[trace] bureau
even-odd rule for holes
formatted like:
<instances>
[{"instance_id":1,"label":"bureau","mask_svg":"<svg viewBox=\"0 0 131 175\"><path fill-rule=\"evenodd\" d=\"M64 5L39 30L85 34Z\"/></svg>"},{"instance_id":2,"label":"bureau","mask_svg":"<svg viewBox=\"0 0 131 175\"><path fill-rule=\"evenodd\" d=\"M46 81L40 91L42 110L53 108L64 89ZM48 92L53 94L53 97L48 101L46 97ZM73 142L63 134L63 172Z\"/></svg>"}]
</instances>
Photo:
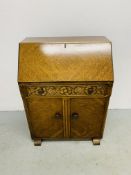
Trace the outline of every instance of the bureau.
<instances>
[{"instance_id":1,"label":"bureau","mask_svg":"<svg viewBox=\"0 0 131 175\"><path fill-rule=\"evenodd\" d=\"M83 36L79 37L51 37L27 38L19 44L18 80L19 87L21 94L31 135L31 137L34 141L34 145L41 145L42 140L92 140L94 145L99 145L103 134L108 106L113 84L113 74L112 51L111 43L107 38L100 36L96 37L90 36Z\"/></svg>"}]
</instances>

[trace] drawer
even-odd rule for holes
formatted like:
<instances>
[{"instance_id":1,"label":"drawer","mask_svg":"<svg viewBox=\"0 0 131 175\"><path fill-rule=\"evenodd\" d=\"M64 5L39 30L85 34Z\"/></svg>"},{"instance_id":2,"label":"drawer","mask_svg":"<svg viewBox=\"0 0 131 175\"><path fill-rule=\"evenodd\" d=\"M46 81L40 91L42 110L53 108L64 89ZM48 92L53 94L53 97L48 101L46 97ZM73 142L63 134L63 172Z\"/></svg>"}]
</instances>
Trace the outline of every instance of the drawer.
<instances>
[{"instance_id":1,"label":"drawer","mask_svg":"<svg viewBox=\"0 0 131 175\"><path fill-rule=\"evenodd\" d=\"M33 96L51 97L66 97L64 96L73 97L77 97L75 98L82 96L82 97L95 98L101 98L106 97L111 95L112 84L107 83L101 84L103 83L94 83L76 84L48 84L44 83L34 84L33 83L31 84L25 85L26 91L26 96L27 98Z\"/></svg>"}]
</instances>

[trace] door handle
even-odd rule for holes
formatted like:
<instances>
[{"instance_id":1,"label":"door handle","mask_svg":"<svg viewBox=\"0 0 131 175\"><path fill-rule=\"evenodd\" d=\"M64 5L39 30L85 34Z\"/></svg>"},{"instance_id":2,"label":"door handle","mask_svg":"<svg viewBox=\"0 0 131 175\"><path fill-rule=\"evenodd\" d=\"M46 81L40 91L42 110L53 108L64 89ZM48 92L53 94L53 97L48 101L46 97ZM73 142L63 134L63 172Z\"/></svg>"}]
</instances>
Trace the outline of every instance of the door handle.
<instances>
[{"instance_id":1,"label":"door handle","mask_svg":"<svg viewBox=\"0 0 131 175\"><path fill-rule=\"evenodd\" d=\"M78 119L79 118L79 114L75 112L73 113L72 114L71 119L74 120Z\"/></svg>"},{"instance_id":2,"label":"door handle","mask_svg":"<svg viewBox=\"0 0 131 175\"><path fill-rule=\"evenodd\" d=\"M61 113L60 112L56 112L55 114L55 118L58 119L62 119L63 117Z\"/></svg>"}]
</instances>

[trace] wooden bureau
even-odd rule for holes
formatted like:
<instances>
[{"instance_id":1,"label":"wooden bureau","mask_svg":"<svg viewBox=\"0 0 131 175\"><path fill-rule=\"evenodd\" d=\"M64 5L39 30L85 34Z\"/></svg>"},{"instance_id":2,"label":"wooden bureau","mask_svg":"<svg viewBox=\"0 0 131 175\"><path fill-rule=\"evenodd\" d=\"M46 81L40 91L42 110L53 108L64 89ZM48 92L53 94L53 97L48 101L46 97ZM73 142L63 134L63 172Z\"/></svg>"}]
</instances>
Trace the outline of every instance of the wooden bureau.
<instances>
[{"instance_id":1,"label":"wooden bureau","mask_svg":"<svg viewBox=\"0 0 131 175\"><path fill-rule=\"evenodd\" d=\"M31 38L27 38L19 44L19 53L18 76L18 82L26 113L26 114L31 135L35 145L41 145L41 140L93 140L93 144L96 145L100 144L100 140L102 137L105 123L109 100L111 94L113 83L113 74L112 51L111 42L104 37L90 37L84 36L82 37L51 37Z\"/></svg>"}]
</instances>

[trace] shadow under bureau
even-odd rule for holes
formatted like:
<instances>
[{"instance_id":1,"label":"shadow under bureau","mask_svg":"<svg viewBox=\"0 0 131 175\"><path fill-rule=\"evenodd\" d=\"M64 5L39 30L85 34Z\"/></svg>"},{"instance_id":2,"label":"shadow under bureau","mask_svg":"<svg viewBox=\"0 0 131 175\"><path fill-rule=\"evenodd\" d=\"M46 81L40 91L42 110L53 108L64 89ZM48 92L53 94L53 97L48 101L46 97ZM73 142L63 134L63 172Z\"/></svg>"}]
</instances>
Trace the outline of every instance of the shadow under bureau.
<instances>
[{"instance_id":1,"label":"shadow under bureau","mask_svg":"<svg viewBox=\"0 0 131 175\"><path fill-rule=\"evenodd\" d=\"M105 123L109 100L112 91L113 81L113 68L112 57L111 42L104 37L90 37L84 36L82 37L51 37L31 38L27 38L19 44L19 55L18 78L18 82L26 113L26 114L31 135L35 145L41 145L41 140L92 140L94 145L100 144L100 140L102 137Z\"/></svg>"}]
</instances>

